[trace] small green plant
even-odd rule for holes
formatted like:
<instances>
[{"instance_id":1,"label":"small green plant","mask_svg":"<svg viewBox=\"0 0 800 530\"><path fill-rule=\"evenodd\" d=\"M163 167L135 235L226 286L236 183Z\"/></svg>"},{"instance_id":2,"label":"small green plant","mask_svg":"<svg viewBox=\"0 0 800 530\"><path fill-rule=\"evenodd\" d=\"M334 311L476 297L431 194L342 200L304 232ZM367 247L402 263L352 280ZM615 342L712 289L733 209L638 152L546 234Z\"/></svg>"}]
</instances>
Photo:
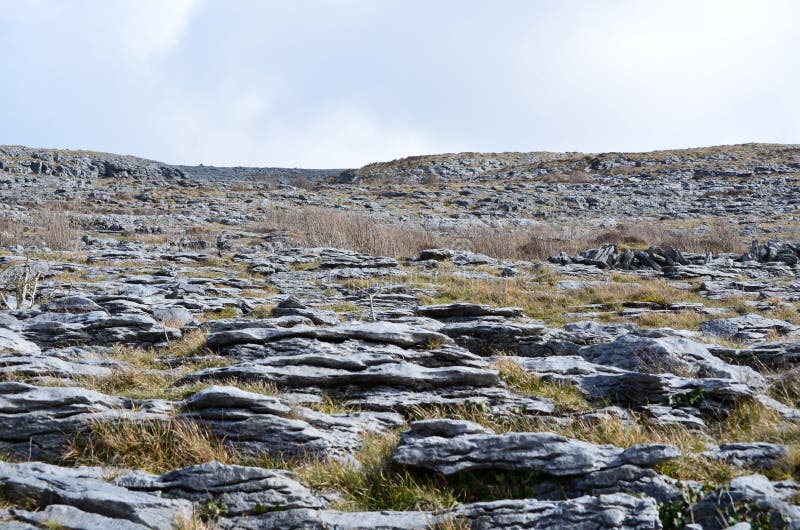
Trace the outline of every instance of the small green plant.
<instances>
[{"instance_id":1,"label":"small green plant","mask_svg":"<svg viewBox=\"0 0 800 530\"><path fill-rule=\"evenodd\" d=\"M750 524L751 530L782 530L790 528L791 519L784 514L768 508L760 506L753 502L741 504L734 504L724 509L720 509L720 519L728 526L732 526L738 523L746 523Z\"/></svg>"},{"instance_id":2,"label":"small green plant","mask_svg":"<svg viewBox=\"0 0 800 530\"><path fill-rule=\"evenodd\" d=\"M222 499L216 499L208 501L200 507L200 516L203 521L217 521L221 516L225 516L228 512L227 504Z\"/></svg>"},{"instance_id":3,"label":"small green plant","mask_svg":"<svg viewBox=\"0 0 800 530\"><path fill-rule=\"evenodd\" d=\"M343 499L336 507L345 510L427 510L448 509L455 505L456 501L450 488L431 477L420 475L393 464L390 460L398 439L396 434L380 436L365 434L362 448L357 455L360 466L347 462L326 461L301 464L297 471L304 481L316 489L340 492Z\"/></svg>"},{"instance_id":4,"label":"small green plant","mask_svg":"<svg viewBox=\"0 0 800 530\"><path fill-rule=\"evenodd\" d=\"M445 343L444 337L432 337L427 340L423 346L424 349L431 350L437 349L442 347Z\"/></svg>"},{"instance_id":5,"label":"small green plant","mask_svg":"<svg viewBox=\"0 0 800 530\"><path fill-rule=\"evenodd\" d=\"M458 500L465 503L491 501L503 499L520 499L536 497L536 485L541 482L543 477L537 473L527 472L495 470L465 472L447 478L447 482Z\"/></svg>"},{"instance_id":6,"label":"small green plant","mask_svg":"<svg viewBox=\"0 0 800 530\"><path fill-rule=\"evenodd\" d=\"M692 509L692 505L701 500L703 496L703 491L686 483L679 481L676 485L680 492L680 496L673 500L658 504L659 516L664 530L681 530L688 524L694 523L694 519Z\"/></svg>"},{"instance_id":7,"label":"small green plant","mask_svg":"<svg viewBox=\"0 0 800 530\"><path fill-rule=\"evenodd\" d=\"M671 396L668 400L668 404L674 407L695 407L701 403L705 398L705 394L702 388L696 387L687 393Z\"/></svg>"}]
</instances>

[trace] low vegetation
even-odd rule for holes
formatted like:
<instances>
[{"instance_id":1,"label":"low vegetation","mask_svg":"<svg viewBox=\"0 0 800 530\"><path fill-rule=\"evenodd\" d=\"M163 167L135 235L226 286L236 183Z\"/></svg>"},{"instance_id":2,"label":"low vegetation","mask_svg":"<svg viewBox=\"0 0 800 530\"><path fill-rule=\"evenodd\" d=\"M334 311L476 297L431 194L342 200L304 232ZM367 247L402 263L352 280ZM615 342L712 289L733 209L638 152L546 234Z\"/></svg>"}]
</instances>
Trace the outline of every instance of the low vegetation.
<instances>
[{"instance_id":1,"label":"low vegetation","mask_svg":"<svg viewBox=\"0 0 800 530\"><path fill-rule=\"evenodd\" d=\"M168 417L161 421L140 421L132 417L108 421L99 420L93 423L89 431L75 435L65 449L63 457L64 463L71 465L114 466L122 468L140 469L154 473L163 473L173 469L211 461L229 463L237 461L237 455L198 423Z\"/></svg>"},{"instance_id":2,"label":"low vegetation","mask_svg":"<svg viewBox=\"0 0 800 530\"><path fill-rule=\"evenodd\" d=\"M632 224L620 224L612 228L592 229L560 224L538 223L525 228L514 228L495 223L467 225L449 230L438 229L420 222L406 222L382 221L360 212L313 206L304 206L288 209L271 209L261 222L253 227L254 231L262 233L286 233L299 245L314 247L322 246L351 249L375 255L398 257L411 257L424 249L445 247L476 252L502 259L546 260L550 256L562 251L573 254L590 247L606 244L616 244L624 247L643 248L653 245L665 248L670 246L693 252L738 252L743 248L744 242L733 225L720 220L698 227L677 226L654 222Z\"/></svg>"},{"instance_id":3,"label":"low vegetation","mask_svg":"<svg viewBox=\"0 0 800 530\"><path fill-rule=\"evenodd\" d=\"M542 397L551 399L561 413L583 411L591 408L582 393L573 385L562 383L546 381L538 375L529 372L513 361L501 358L493 364L498 371L501 379L507 384L510 389L519 394L536 397Z\"/></svg>"},{"instance_id":4,"label":"low vegetation","mask_svg":"<svg viewBox=\"0 0 800 530\"><path fill-rule=\"evenodd\" d=\"M76 225L74 220L62 203L50 203L44 207L37 208L26 216L12 216L8 213L0 215L0 246L11 246L16 245L46 247L54 251L67 251L76 250L83 233Z\"/></svg>"}]
</instances>

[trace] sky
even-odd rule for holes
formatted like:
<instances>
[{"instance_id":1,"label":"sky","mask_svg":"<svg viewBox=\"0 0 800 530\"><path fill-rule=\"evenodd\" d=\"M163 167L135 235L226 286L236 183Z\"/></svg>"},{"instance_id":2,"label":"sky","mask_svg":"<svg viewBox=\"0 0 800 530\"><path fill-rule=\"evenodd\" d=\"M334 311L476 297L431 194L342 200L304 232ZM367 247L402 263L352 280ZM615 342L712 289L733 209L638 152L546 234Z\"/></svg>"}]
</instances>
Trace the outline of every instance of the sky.
<instances>
[{"instance_id":1,"label":"sky","mask_svg":"<svg viewBox=\"0 0 800 530\"><path fill-rule=\"evenodd\" d=\"M42 0L0 0L0 144L106 151L186 164L345 168L418 154L467 151L641 151L750 142L800 143L800 2L791 0Z\"/></svg>"}]
</instances>

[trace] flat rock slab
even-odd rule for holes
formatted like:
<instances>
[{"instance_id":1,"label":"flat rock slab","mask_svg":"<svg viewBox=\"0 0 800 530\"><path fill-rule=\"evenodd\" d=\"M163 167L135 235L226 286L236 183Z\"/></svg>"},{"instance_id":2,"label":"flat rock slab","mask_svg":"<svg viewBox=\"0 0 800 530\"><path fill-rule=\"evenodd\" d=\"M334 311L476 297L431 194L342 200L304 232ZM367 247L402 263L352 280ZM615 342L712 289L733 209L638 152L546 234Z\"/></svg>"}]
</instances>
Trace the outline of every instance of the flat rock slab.
<instances>
[{"instance_id":1,"label":"flat rock slab","mask_svg":"<svg viewBox=\"0 0 800 530\"><path fill-rule=\"evenodd\" d=\"M275 384L282 389L298 389L307 388L338 389L352 386L357 388L388 387L422 390L452 387L484 387L497 386L501 384L496 371L486 369L456 366L430 368L407 362L385 362L367 365L360 369L354 369L353 365L357 360L342 358L338 363L334 358L328 361L326 366L320 366L318 362L303 362L302 358L293 357L293 364L278 365L261 363L241 363L227 367L206 369L186 376L178 381L178 385L186 384L198 381L225 381L230 380L266 382Z\"/></svg>"},{"instance_id":2,"label":"flat rock slab","mask_svg":"<svg viewBox=\"0 0 800 530\"><path fill-rule=\"evenodd\" d=\"M398 414L387 412L354 412L330 415L298 407L293 407L278 398L244 391L235 387L213 386L196 393L179 404L179 417L205 425L218 437L247 454L257 455L265 453L290 456L324 458L350 458L361 446L363 432L384 433L389 429L401 426L405 421Z\"/></svg>"},{"instance_id":3,"label":"flat rock slab","mask_svg":"<svg viewBox=\"0 0 800 530\"><path fill-rule=\"evenodd\" d=\"M508 318L521 317L524 309L515 307L495 307L487 305L462 302L436 305L420 306L416 309L416 314L420 316L441 319L494 316Z\"/></svg>"},{"instance_id":4,"label":"flat rock slab","mask_svg":"<svg viewBox=\"0 0 800 530\"><path fill-rule=\"evenodd\" d=\"M164 498L146 493L131 491L104 481L99 478L96 470L73 469L34 462L32 463L0 463L0 489L13 500L33 499L38 505L59 504L68 505L83 511L115 519L121 519L153 529L171 528L179 518L189 518L193 512L192 504L184 500Z\"/></svg>"},{"instance_id":5,"label":"flat rock slab","mask_svg":"<svg viewBox=\"0 0 800 530\"><path fill-rule=\"evenodd\" d=\"M4 521L0 517L0 522L6 530L22 530L26 528L34 529L49 528L56 528L64 530L146 530L153 527L123 519L108 517L94 513L84 511L68 505L51 504L40 510L32 511L14 509L10 511L10 516L14 517L17 521ZM30 522L30 526L21 526Z\"/></svg>"},{"instance_id":6,"label":"flat rock slab","mask_svg":"<svg viewBox=\"0 0 800 530\"><path fill-rule=\"evenodd\" d=\"M54 458L60 455L67 437L86 428L90 421L117 418L122 413L129 414L134 404L130 399L109 396L93 391L77 387L41 387L12 382L0 383L0 449L22 458Z\"/></svg>"},{"instance_id":7,"label":"flat rock slab","mask_svg":"<svg viewBox=\"0 0 800 530\"><path fill-rule=\"evenodd\" d=\"M612 342L585 347L578 354L591 363L645 373L671 373L677 375L704 378L721 378L735 380L747 384L751 387L762 390L766 388L766 382L762 376L749 367L732 365L712 355L704 344L679 337L663 337L655 338L639 336L631 333L620 336Z\"/></svg>"},{"instance_id":8,"label":"flat rock slab","mask_svg":"<svg viewBox=\"0 0 800 530\"><path fill-rule=\"evenodd\" d=\"M611 446L602 446L566 438L547 432L535 432L495 434L474 423L456 420L427 420L411 423L411 428L401 436L401 440L393 456L393 461L400 464L429 469L448 475L471 470L492 469L536 472L554 476L575 476L626 465L649 467L680 456L680 451L673 446L658 444L643 444L624 449Z\"/></svg>"},{"instance_id":9,"label":"flat rock slab","mask_svg":"<svg viewBox=\"0 0 800 530\"><path fill-rule=\"evenodd\" d=\"M24 321L24 336L32 342L49 347L69 346L79 344L141 344L150 345L181 338L181 330L161 324L148 315L126 314L110 314L104 311L91 311L84 313L42 313Z\"/></svg>"},{"instance_id":10,"label":"flat rock slab","mask_svg":"<svg viewBox=\"0 0 800 530\"><path fill-rule=\"evenodd\" d=\"M767 469L775 465L788 456L789 452L787 446L768 443L762 443L755 442L751 443L738 443L724 444L712 450L704 452L703 456L710 459L724 462L739 467L747 467L754 470Z\"/></svg>"},{"instance_id":11,"label":"flat rock slab","mask_svg":"<svg viewBox=\"0 0 800 530\"><path fill-rule=\"evenodd\" d=\"M226 519L219 523L224 530L281 530L289 528L300 530L372 530L378 528L384 530L425 530L465 522L474 530L506 529L511 530L563 530L564 526L577 530L655 530L661 528L656 502L649 498L640 498L624 494L585 496L570 500L544 501L531 499L521 500L508 500L464 505L450 511L430 512L409 511L405 512L351 512L300 510L272 513L250 518Z\"/></svg>"},{"instance_id":12,"label":"flat rock slab","mask_svg":"<svg viewBox=\"0 0 800 530\"><path fill-rule=\"evenodd\" d=\"M798 492L797 483L788 484L770 481L762 475L749 475L735 478L728 484L710 493L699 502L692 506L692 516L694 521L701 525L704 530L722 530L728 527L728 521L739 514L745 513L753 520L759 520L762 524L761 528L770 528L792 530L800 529L800 507L794 505L794 497Z\"/></svg>"},{"instance_id":13,"label":"flat rock slab","mask_svg":"<svg viewBox=\"0 0 800 530\"><path fill-rule=\"evenodd\" d=\"M295 480L290 472L210 462L172 471L159 476L144 474L137 474L115 478L112 482L129 490L156 493L167 498L176 498L189 500L203 505L210 502L225 505L227 516L247 515L271 511L304 508L327 508L327 501L313 495L310 490Z\"/></svg>"},{"instance_id":14,"label":"flat rock slab","mask_svg":"<svg viewBox=\"0 0 800 530\"><path fill-rule=\"evenodd\" d=\"M296 337L311 338L331 342L341 342L352 339L391 344L404 347L419 347L431 344L444 344L453 342L447 336L436 332L403 324L387 322L350 322L325 328L318 328L306 326L298 326L286 329L266 328L251 328L218 332L211 334L208 338L208 346L214 348L220 348L237 344L262 344L279 340Z\"/></svg>"},{"instance_id":15,"label":"flat rock slab","mask_svg":"<svg viewBox=\"0 0 800 530\"><path fill-rule=\"evenodd\" d=\"M542 358L507 357L532 373L536 373L548 380L572 383L590 400L607 399L618 405L633 407L645 407L651 405L664 405L685 411L689 408L702 412L719 413L720 409L726 410L743 400L757 400L765 406L775 410L789 421L800 421L800 411L779 402L744 383L731 379L709 378L689 378L668 374L649 374L591 363L579 356L554 356ZM654 409L655 416L663 416L666 411L662 409ZM689 418L685 418L691 423L697 423Z\"/></svg>"},{"instance_id":16,"label":"flat rock slab","mask_svg":"<svg viewBox=\"0 0 800 530\"><path fill-rule=\"evenodd\" d=\"M459 387L438 388L428 391L412 391L389 387L377 387L354 391L349 389L342 397L345 405L355 407L361 410L407 412L413 412L420 407L450 407L471 406L488 409L499 415L520 413L536 415L541 414L547 415L555 413L555 405L550 398L519 396L503 388L465 386Z\"/></svg>"},{"instance_id":17,"label":"flat rock slab","mask_svg":"<svg viewBox=\"0 0 800 530\"><path fill-rule=\"evenodd\" d=\"M38 345L26 339L19 334L9 329L0 327L0 354L29 354L33 355L40 354L41 351Z\"/></svg>"},{"instance_id":18,"label":"flat rock slab","mask_svg":"<svg viewBox=\"0 0 800 530\"><path fill-rule=\"evenodd\" d=\"M770 332L774 331L782 335L790 335L795 336L800 331L800 327L782 320L768 318L752 313L747 315L726 319L716 319L703 322L700 326L700 331L712 335L731 339L752 340L758 340L767 337Z\"/></svg>"}]
</instances>

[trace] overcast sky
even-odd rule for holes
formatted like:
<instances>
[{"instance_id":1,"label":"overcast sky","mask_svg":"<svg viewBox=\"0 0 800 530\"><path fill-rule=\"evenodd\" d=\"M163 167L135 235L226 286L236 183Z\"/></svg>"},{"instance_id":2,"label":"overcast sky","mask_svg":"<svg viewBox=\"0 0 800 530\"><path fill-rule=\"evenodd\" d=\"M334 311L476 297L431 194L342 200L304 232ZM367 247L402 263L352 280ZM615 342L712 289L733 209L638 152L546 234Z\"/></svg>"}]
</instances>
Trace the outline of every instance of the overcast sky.
<instances>
[{"instance_id":1,"label":"overcast sky","mask_svg":"<svg viewBox=\"0 0 800 530\"><path fill-rule=\"evenodd\" d=\"M459 151L634 151L747 142L800 143L800 1L785 0L143 0L0 0L0 144L89 149L143 156L173 163L307 167L349 167L416 154Z\"/></svg>"}]
</instances>

